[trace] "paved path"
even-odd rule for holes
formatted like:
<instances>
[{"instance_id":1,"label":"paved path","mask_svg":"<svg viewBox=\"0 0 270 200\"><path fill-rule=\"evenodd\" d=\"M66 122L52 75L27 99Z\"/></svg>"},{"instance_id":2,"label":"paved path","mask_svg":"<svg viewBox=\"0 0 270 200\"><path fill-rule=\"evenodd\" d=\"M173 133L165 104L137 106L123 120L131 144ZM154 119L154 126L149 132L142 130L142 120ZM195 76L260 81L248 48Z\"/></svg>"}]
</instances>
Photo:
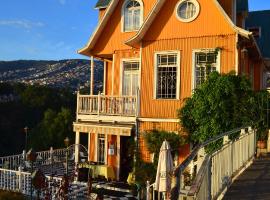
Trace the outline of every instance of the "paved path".
<instances>
[{"instance_id":1,"label":"paved path","mask_svg":"<svg viewBox=\"0 0 270 200\"><path fill-rule=\"evenodd\" d=\"M224 200L270 200L270 157L268 156L269 157L256 159L252 165L241 174L238 178L232 185L227 192L224 198Z\"/></svg>"}]
</instances>

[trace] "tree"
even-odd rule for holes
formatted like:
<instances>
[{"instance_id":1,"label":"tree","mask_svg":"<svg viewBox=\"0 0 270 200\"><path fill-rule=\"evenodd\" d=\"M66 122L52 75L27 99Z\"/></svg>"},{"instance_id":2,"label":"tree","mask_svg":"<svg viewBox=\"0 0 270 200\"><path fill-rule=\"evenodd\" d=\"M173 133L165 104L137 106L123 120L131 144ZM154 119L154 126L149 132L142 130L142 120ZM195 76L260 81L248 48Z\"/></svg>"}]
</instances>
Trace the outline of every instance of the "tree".
<instances>
[{"instance_id":1,"label":"tree","mask_svg":"<svg viewBox=\"0 0 270 200\"><path fill-rule=\"evenodd\" d=\"M231 73L222 75L216 72L212 72L209 77L201 86L196 89L191 97L186 99L184 107L178 110L178 114L182 126L189 134L191 142L196 143L200 143L219 134L239 127L252 125L256 128L265 129L264 113L263 109L264 105L260 104L260 96L265 95L265 92L261 92L257 93L252 90L249 80L244 76L238 76Z\"/></svg>"},{"instance_id":2,"label":"tree","mask_svg":"<svg viewBox=\"0 0 270 200\"><path fill-rule=\"evenodd\" d=\"M62 108L60 112L56 112L50 109L49 109L44 113L44 117L42 121L31 131L30 132L30 142L32 147L36 150L46 150L50 148L51 147L57 148L62 147L64 147L64 142L63 142L66 137L73 138L72 126L73 118L70 110L65 108Z\"/></svg>"}]
</instances>

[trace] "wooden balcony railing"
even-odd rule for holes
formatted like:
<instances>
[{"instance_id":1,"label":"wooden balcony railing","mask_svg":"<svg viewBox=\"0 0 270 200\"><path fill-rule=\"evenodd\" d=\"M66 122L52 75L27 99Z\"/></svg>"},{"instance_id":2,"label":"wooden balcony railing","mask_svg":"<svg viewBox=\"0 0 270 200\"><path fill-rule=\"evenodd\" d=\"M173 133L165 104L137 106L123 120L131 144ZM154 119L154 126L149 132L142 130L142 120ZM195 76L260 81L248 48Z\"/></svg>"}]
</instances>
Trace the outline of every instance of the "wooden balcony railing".
<instances>
[{"instance_id":1,"label":"wooden balcony railing","mask_svg":"<svg viewBox=\"0 0 270 200\"><path fill-rule=\"evenodd\" d=\"M96 95L83 95L77 94L77 115L101 115L116 116L133 117L137 116L137 97L135 96L114 96L100 95L102 94Z\"/></svg>"}]
</instances>

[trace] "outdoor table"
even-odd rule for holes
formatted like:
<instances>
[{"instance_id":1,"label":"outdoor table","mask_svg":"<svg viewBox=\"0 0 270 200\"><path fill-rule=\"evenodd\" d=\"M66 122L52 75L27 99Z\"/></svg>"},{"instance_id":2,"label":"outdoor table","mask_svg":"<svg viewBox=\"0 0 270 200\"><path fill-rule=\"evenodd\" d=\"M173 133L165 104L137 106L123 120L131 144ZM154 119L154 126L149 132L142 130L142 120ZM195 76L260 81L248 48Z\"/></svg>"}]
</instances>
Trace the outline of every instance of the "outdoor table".
<instances>
[{"instance_id":1,"label":"outdoor table","mask_svg":"<svg viewBox=\"0 0 270 200\"><path fill-rule=\"evenodd\" d=\"M78 167L81 168L87 168L92 170L92 178L97 178L99 176L104 176L108 181L108 179L115 180L116 178L114 171L112 166L104 165L96 165L85 163L80 163Z\"/></svg>"}]
</instances>

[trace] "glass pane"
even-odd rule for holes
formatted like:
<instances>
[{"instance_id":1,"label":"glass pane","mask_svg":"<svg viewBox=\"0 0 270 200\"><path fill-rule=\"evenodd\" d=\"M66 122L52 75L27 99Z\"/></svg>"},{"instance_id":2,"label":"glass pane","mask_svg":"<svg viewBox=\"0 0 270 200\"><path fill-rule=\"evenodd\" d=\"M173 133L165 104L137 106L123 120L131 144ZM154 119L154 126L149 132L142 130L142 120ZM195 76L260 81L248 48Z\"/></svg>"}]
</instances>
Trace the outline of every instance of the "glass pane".
<instances>
[{"instance_id":1,"label":"glass pane","mask_svg":"<svg viewBox=\"0 0 270 200\"><path fill-rule=\"evenodd\" d=\"M133 74L132 79L132 94L134 97L137 93L137 90L139 86L139 83L138 74Z\"/></svg>"},{"instance_id":2,"label":"glass pane","mask_svg":"<svg viewBox=\"0 0 270 200\"><path fill-rule=\"evenodd\" d=\"M189 1L184 1L186 2L181 3L178 9L178 13L179 17L183 19L187 19L191 18L195 15L196 11L196 7L193 3Z\"/></svg>"},{"instance_id":3,"label":"glass pane","mask_svg":"<svg viewBox=\"0 0 270 200\"><path fill-rule=\"evenodd\" d=\"M124 72L124 76L123 91L123 95L130 95L131 91L131 74L125 73Z\"/></svg>"}]
</instances>

